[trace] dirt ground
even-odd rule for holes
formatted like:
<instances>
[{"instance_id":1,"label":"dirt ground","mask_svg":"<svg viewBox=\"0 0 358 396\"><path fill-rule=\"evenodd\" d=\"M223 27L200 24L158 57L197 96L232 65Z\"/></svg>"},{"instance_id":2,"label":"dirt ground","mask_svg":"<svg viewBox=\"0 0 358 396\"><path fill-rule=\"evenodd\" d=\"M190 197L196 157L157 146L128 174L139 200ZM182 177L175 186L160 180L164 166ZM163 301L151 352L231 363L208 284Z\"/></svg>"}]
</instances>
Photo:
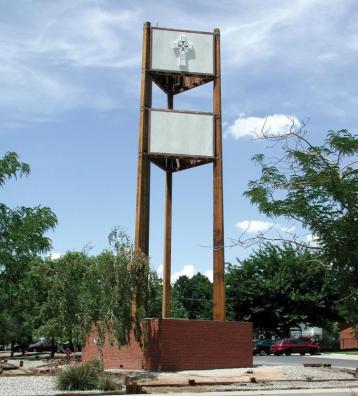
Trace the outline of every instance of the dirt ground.
<instances>
[{"instance_id":1,"label":"dirt ground","mask_svg":"<svg viewBox=\"0 0 358 396\"><path fill-rule=\"evenodd\" d=\"M354 372L348 372L340 369L319 367L287 366L259 366L252 368L226 369L152 373L148 372L133 372L123 373L129 382L135 382L147 393L190 393L216 391L225 391L251 389L266 389L315 388L323 385L328 388L335 386L344 387L358 386L358 378L356 378Z\"/></svg>"},{"instance_id":2,"label":"dirt ground","mask_svg":"<svg viewBox=\"0 0 358 396\"><path fill-rule=\"evenodd\" d=\"M149 374L149 378L141 378L138 382L144 385L157 385L176 384L181 385L188 384L189 380L194 381L196 385L211 383L215 383L219 384L222 383L245 382L250 382L251 378L255 378L258 381L272 381L284 379L284 374L280 369L270 366L271 367L249 368L233 369L201 370L197 370L174 372L162 372Z\"/></svg>"}]
</instances>

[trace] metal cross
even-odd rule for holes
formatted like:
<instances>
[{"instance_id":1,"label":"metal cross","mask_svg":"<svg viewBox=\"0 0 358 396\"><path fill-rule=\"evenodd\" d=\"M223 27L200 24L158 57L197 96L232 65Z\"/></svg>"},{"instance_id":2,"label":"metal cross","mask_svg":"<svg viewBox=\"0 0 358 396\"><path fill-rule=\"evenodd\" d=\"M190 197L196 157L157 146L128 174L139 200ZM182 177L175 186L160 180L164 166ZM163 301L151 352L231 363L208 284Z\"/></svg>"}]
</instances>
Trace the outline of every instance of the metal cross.
<instances>
[{"instance_id":1,"label":"metal cross","mask_svg":"<svg viewBox=\"0 0 358 396\"><path fill-rule=\"evenodd\" d=\"M183 66L187 66L187 55L189 51L193 49L193 45L187 40L186 36L182 35L181 35L179 39L176 41L172 43L172 47L175 51L177 53L178 59L178 65L179 67Z\"/></svg>"}]
</instances>

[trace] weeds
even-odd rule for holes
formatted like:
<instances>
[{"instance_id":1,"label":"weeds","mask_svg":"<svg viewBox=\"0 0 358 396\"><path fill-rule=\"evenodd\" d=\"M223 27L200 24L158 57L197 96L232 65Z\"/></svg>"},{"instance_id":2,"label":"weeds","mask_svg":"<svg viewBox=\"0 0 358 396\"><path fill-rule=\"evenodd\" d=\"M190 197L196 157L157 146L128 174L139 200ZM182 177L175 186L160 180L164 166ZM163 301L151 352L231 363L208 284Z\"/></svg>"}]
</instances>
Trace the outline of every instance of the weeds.
<instances>
[{"instance_id":1,"label":"weeds","mask_svg":"<svg viewBox=\"0 0 358 396\"><path fill-rule=\"evenodd\" d=\"M104 391L113 391L117 389L117 384L115 380L111 375L105 374L99 377L97 388Z\"/></svg>"}]
</instances>

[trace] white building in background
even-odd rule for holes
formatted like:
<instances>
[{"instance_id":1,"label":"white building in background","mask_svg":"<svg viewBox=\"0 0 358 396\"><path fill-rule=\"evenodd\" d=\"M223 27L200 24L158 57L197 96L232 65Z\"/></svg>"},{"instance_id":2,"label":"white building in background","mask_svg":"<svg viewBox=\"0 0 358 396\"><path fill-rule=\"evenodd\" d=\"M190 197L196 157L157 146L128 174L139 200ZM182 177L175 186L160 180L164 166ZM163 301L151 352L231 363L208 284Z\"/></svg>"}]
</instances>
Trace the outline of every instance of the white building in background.
<instances>
[{"instance_id":1,"label":"white building in background","mask_svg":"<svg viewBox=\"0 0 358 396\"><path fill-rule=\"evenodd\" d=\"M300 323L299 328L295 328L290 330L290 336L293 337L306 336L318 338L322 339L323 333L323 329L318 327L314 327L306 326L305 324L301 324Z\"/></svg>"}]
</instances>

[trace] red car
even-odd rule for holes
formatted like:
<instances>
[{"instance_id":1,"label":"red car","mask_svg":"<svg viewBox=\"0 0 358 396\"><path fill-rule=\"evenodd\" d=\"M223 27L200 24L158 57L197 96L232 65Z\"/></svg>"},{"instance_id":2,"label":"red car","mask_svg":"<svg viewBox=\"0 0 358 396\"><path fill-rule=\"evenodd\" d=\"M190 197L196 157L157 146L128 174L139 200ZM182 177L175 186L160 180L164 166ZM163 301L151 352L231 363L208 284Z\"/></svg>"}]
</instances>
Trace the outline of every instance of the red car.
<instances>
[{"instance_id":1,"label":"red car","mask_svg":"<svg viewBox=\"0 0 358 396\"><path fill-rule=\"evenodd\" d=\"M306 338L286 338L288 339L283 339L271 345L271 352L275 355L283 355L281 354L290 355L293 353L298 353L305 356L305 353L309 353L312 355L320 353L320 347L318 343Z\"/></svg>"}]
</instances>

